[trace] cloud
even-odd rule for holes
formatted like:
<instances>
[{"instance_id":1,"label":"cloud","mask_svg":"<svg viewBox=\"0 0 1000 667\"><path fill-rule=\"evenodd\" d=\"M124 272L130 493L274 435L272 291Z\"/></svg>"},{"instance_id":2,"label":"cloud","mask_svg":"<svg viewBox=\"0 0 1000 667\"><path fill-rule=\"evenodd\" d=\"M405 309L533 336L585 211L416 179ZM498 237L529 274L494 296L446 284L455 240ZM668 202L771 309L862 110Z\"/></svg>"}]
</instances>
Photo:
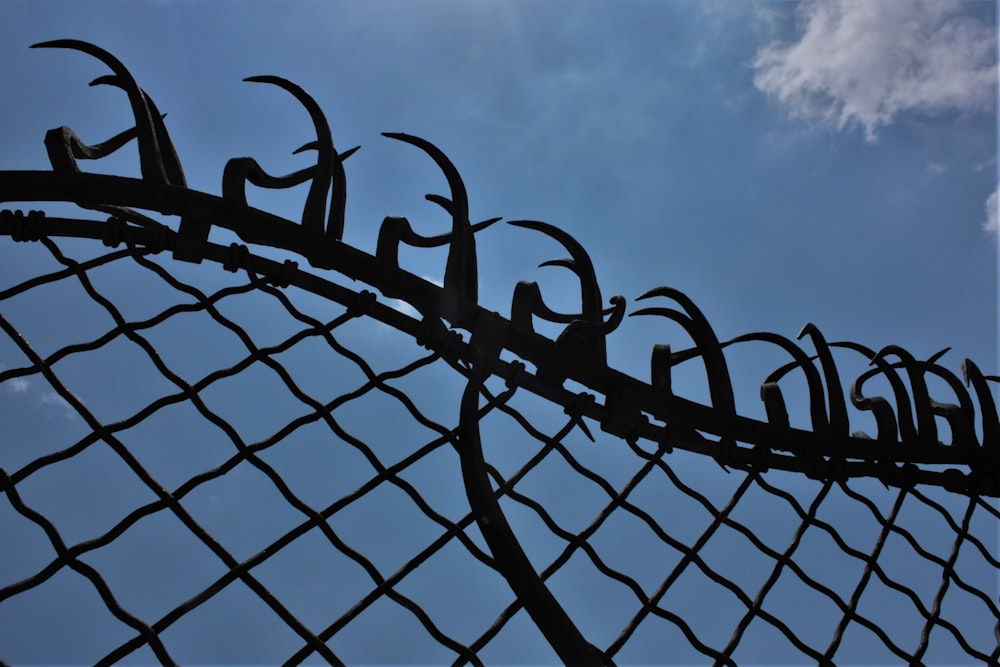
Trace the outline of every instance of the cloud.
<instances>
[{"instance_id":1,"label":"cloud","mask_svg":"<svg viewBox=\"0 0 1000 667\"><path fill-rule=\"evenodd\" d=\"M988 168L994 167L997 163L997 157L996 156L980 162L972 166L973 171L978 173Z\"/></svg>"},{"instance_id":2,"label":"cloud","mask_svg":"<svg viewBox=\"0 0 1000 667\"><path fill-rule=\"evenodd\" d=\"M397 298L390 298L385 301L390 307L406 315L415 319L420 319L423 317L417 309L405 301ZM422 279L439 287L443 287L443 280L432 277L426 274L420 274Z\"/></svg>"},{"instance_id":3,"label":"cloud","mask_svg":"<svg viewBox=\"0 0 1000 667\"><path fill-rule=\"evenodd\" d=\"M755 87L783 103L794 117L818 120L842 130L858 127L864 130L867 141L875 141L878 129L891 123L899 113L910 111L931 114L951 111L970 112L991 110L995 104L997 71L996 58L996 29L964 13L961 0L896 0L881 2L866 0L808 0L797 7L798 40L789 44L772 42L758 51L753 62Z\"/></svg>"},{"instance_id":4,"label":"cloud","mask_svg":"<svg viewBox=\"0 0 1000 667\"><path fill-rule=\"evenodd\" d=\"M12 378L2 383L10 393L22 393L26 392L30 385L29 381L23 378Z\"/></svg>"},{"instance_id":5,"label":"cloud","mask_svg":"<svg viewBox=\"0 0 1000 667\"><path fill-rule=\"evenodd\" d=\"M395 298L387 299L387 305L396 310L415 319L419 319L420 315L419 311L408 303L400 299Z\"/></svg>"},{"instance_id":6,"label":"cloud","mask_svg":"<svg viewBox=\"0 0 1000 667\"><path fill-rule=\"evenodd\" d=\"M998 213L998 207L1000 207L1000 202L998 202L998 190L996 190L987 198L986 205L986 221L983 227L988 231L996 233L1000 233L1000 213Z\"/></svg>"},{"instance_id":7,"label":"cloud","mask_svg":"<svg viewBox=\"0 0 1000 667\"><path fill-rule=\"evenodd\" d=\"M48 391L41 394L39 398L39 404L51 406L62 409L64 416L68 419L75 419L76 413L70 404L60 395L53 391Z\"/></svg>"}]
</instances>

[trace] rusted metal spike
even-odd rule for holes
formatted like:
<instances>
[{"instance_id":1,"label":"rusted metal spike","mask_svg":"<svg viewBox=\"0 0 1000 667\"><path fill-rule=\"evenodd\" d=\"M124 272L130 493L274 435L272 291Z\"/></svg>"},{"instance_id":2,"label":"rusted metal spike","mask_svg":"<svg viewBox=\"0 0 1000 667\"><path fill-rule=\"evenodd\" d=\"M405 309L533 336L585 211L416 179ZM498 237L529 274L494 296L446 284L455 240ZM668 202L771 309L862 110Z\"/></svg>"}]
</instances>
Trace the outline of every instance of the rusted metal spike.
<instances>
[{"instance_id":1,"label":"rusted metal spike","mask_svg":"<svg viewBox=\"0 0 1000 667\"><path fill-rule=\"evenodd\" d=\"M450 215L454 215L454 207L451 200L441 195L435 194L426 194L425 199L437 204L445 210ZM473 233L477 232L501 220L501 217L494 217L471 225Z\"/></svg>"},{"instance_id":2,"label":"rusted metal spike","mask_svg":"<svg viewBox=\"0 0 1000 667\"><path fill-rule=\"evenodd\" d=\"M889 401L883 397L877 396L867 397L862 394L862 386L866 380L882 372L882 369L873 369L864 373L853 381L850 390L850 398L853 404L857 409L871 412L876 422L877 432L876 439L885 442L894 443L898 441L900 432L895 414Z\"/></svg>"},{"instance_id":3,"label":"rusted metal spike","mask_svg":"<svg viewBox=\"0 0 1000 667\"><path fill-rule=\"evenodd\" d=\"M735 400L728 368L719 341L707 320L701 312L687 296L675 289L661 286L639 296L638 301L662 295L680 304L685 313L666 308L647 308L631 313L630 316L647 315L659 315L675 321L682 326L702 353L706 371L712 403L714 407L728 414L736 414Z\"/></svg>"},{"instance_id":4,"label":"rusted metal spike","mask_svg":"<svg viewBox=\"0 0 1000 667\"><path fill-rule=\"evenodd\" d=\"M144 89L139 89L149 111L158 145L160 158L168 183L182 187L186 187L186 179L180 161L165 125L163 121L167 114L161 114L154 102ZM120 88L127 93L127 82L123 82L118 75L106 75L97 78L90 82L89 86L108 85Z\"/></svg>"},{"instance_id":5,"label":"rusted metal spike","mask_svg":"<svg viewBox=\"0 0 1000 667\"><path fill-rule=\"evenodd\" d=\"M829 343L830 347L842 347L859 353L869 360L870 365L875 365L875 369L865 372L852 383L851 400L857 406L854 398L855 394L860 397L864 382L879 374L883 374L892 389L896 407L895 415L893 419L895 429L898 424L899 439L904 442L917 442L917 432L913 420L909 395L904 382L896 371L897 365L890 364L878 356L875 351L861 344L849 341ZM871 406L880 405L882 401L877 401L873 398L863 403ZM884 413L885 408L877 408Z\"/></svg>"},{"instance_id":6,"label":"rusted metal spike","mask_svg":"<svg viewBox=\"0 0 1000 667\"><path fill-rule=\"evenodd\" d=\"M571 317L567 326L556 340L556 354L543 373L554 378L558 376L565 377L566 366L585 360L598 365L607 365L606 336L619 326L624 317L625 307L624 297L616 296L611 299L612 309L608 320L604 319L605 312L600 290L591 260L585 250L571 235L550 224L533 220L514 220L507 223L515 226L541 232L560 243L570 253L571 259L557 259L544 262L539 266L559 266L570 269L579 278L581 289L581 308L579 317ZM536 285L533 289L516 288L511 310L519 320L531 319L523 313L540 316L552 322L564 322L568 317L556 313L546 306Z\"/></svg>"},{"instance_id":7,"label":"rusted metal spike","mask_svg":"<svg viewBox=\"0 0 1000 667\"><path fill-rule=\"evenodd\" d=\"M774 384L777 390L777 383L786 372L794 368L802 368L808 388L811 422L814 431L821 432L829 430L829 422L824 402L824 394L821 380L818 372L809 356L792 341L783 336L768 332L755 332L740 336L723 343L721 347L726 347L732 344L749 341L758 341L767 342L778 346L791 355L794 361L778 369L767 377L764 384ZM768 395L773 396L774 389L767 389ZM763 401L765 390L762 384L761 391Z\"/></svg>"},{"instance_id":8,"label":"rusted metal spike","mask_svg":"<svg viewBox=\"0 0 1000 667\"><path fill-rule=\"evenodd\" d=\"M1000 416L998 416L997 406L987 383L988 378L984 376L975 363L966 358L962 363L961 369L966 383L970 385L975 389L980 409L981 422L983 435L983 446L996 451L1000 451Z\"/></svg>"},{"instance_id":9,"label":"rusted metal spike","mask_svg":"<svg viewBox=\"0 0 1000 667\"><path fill-rule=\"evenodd\" d=\"M164 165L157 125L152 116L160 114L150 109L147 98L130 72L116 57L98 46L81 40L69 39L59 39L32 44L31 48L61 48L81 51L99 60L110 68L117 78L117 84L126 92L133 114L139 153L140 167L143 179L157 184L170 184L171 180Z\"/></svg>"},{"instance_id":10,"label":"rusted metal spike","mask_svg":"<svg viewBox=\"0 0 1000 667\"><path fill-rule=\"evenodd\" d=\"M900 360L900 364L907 374L912 394L913 405L917 426L917 441L926 444L934 444L938 442L936 425L929 395L923 373L910 353L898 345L890 345L881 349L870 363L874 364L890 355L894 355Z\"/></svg>"},{"instance_id":11,"label":"rusted metal spike","mask_svg":"<svg viewBox=\"0 0 1000 667\"><path fill-rule=\"evenodd\" d=\"M551 264L564 266L571 269L577 276L581 285L581 319L593 323L600 321L603 308L601 294L592 262L581 244L566 232L553 225L544 222L532 220L507 221L510 225L538 231L557 241L570 253L572 260L553 260Z\"/></svg>"},{"instance_id":12,"label":"rusted metal spike","mask_svg":"<svg viewBox=\"0 0 1000 667\"><path fill-rule=\"evenodd\" d=\"M303 210L301 224L308 234L318 237L323 236L332 240L341 240L343 233L347 194L346 187L346 176L343 166L343 157L336 151L328 122L318 103L298 85L284 78L270 75L246 77L244 81L275 85L290 93L308 111L317 139L296 150L316 149L317 153L316 163L313 167L296 172L295 176L302 182L310 176L312 180ZM287 177L264 179L258 175L258 179L266 183L278 183L277 187L286 187L285 183L297 184ZM327 216L327 197L331 190L329 212ZM345 156L352 154L357 148L346 151Z\"/></svg>"},{"instance_id":13,"label":"rusted metal spike","mask_svg":"<svg viewBox=\"0 0 1000 667\"><path fill-rule=\"evenodd\" d=\"M839 373L828 344L819 329L811 323L807 323L798 334L797 338L801 339L805 336L809 336L817 353L826 383L827 402L829 410L828 416L831 429L835 435L846 436L849 431L849 421Z\"/></svg>"},{"instance_id":14,"label":"rusted metal spike","mask_svg":"<svg viewBox=\"0 0 1000 667\"><path fill-rule=\"evenodd\" d=\"M444 283L445 305L443 315L452 322L458 317L457 309L462 308L458 304L469 304L474 305L478 303L478 274L474 233L469 218L468 198L464 184L456 168L442 151L431 143L419 137L402 133L383 133L383 136L401 141L418 147L430 156L445 175L451 194L450 202L452 221L452 227L449 239L449 250L445 268Z\"/></svg>"},{"instance_id":15,"label":"rusted metal spike","mask_svg":"<svg viewBox=\"0 0 1000 667\"><path fill-rule=\"evenodd\" d=\"M931 414L944 417L948 422L952 437L950 446L975 447L979 445L975 433L975 411L971 397L959 378L952 372L933 362L943 355L948 349L931 356L927 361L914 361L914 370L924 374L934 375L942 379L953 392L959 404L943 403L929 398Z\"/></svg>"}]
</instances>

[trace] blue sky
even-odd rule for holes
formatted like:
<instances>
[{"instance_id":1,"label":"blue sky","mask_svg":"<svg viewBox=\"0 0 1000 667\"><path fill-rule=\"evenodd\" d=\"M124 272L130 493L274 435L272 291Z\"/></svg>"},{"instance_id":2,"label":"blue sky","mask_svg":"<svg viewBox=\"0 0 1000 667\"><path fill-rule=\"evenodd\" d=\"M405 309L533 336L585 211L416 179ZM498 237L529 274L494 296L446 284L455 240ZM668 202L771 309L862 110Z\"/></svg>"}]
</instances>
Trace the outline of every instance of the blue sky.
<instances>
[{"instance_id":1,"label":"blue sky","mask_svg":"<svg viewBox=\"0 0 1000 667\"><path fill-rule=\"evenodd\" d=\"M675 287L694 299L723 340L751 331L772 331L791 337L811 321L831 340L854 340L875 348L898 343L922 359L950 345L944 364L955 370L966 356L994 375L998 370L997 73L997 5L992 2L724 2L720 0L610 3L528 2L89 2L6 2L0 3L0 170L49 168L42 140L48 129L68 124L86 141L100 141L133 124L120 90L85 85L105 72L102 64L79 52L27 48L38 41L68 37L94 42L121 58L162 110L191 187L218 195L224 163L232 157L251 155L274 174L308 166L309 155L291 155L312 133L306 113L283 90L241 80L250 75L283 75L311 93L327 113L338 150L362 146L345 164L349 184L345 241L373 254L379 221L387 215L406 215L421 233L443 233L447 222L423 194L447 191L442 177L419 151L379 135L388 131L416 134L438 145L458 167L468 188L472 218L539 219L568 230L590 252L605 297L620 293L631 300L658 284ZM506 315L515 282L536 279L556 309L573 309L576 289L558 269L536 267L562 250L537 240L528 230L498 224L478 235L481 304ZM609 341L609 364L645 380L650 347L671 335L661 324L629 320ZM52 394L28 382L10 381L0 397L56 414ZM250 193L251 204L295 220L303 191ZM404 268L439 282L444 255L413 252L404 256ZM137 175L134 148L83 169ZM43 338L59 325L26 305L19 321ZM275 337L282 328L264 313L248 313L243 323ZM746 413L757 411L755 379L746 377ZM126 383L119 398L104 394L110 415L131 390ZM0 273L32 270L26 263L11 260ZM20 363L0 355L0 371Z\"/></svg>"},{"instance_id":2,"label":"blue sky","mask_svg":"<svg viewBox=\"0 0 1000 667\"><path fill-rule=\"evenodd\" d=\"M461 170L470 192L473 216L541 219L568 230L591 252L605 291L633 297L653 286L666 283L690 294L723 333L765 329L788 332L811 320L832 334L879 344L893 342L926 354L947 343L988 367L996 367L996 235L987 232L987 200L996 189L993 3L961 3L909 27L885 5L885 25L862 16L836 30L789 4L638 2L612 14L601 3L575 8L559 3L389 3L368 8L332 3L211 3L197 10L183 2L72 5L6 3L4 88L5 168L46 168L40 131L67 123L82 135L103 137L109 113L129 113L111 89L89 89L83 79L101 67L85 56L59 50L28 51L27 44L58 35L89 39L123 58L159 101L192 186L218 193L222 166L230 157L249 154L277 171L309 159L289 153L310 137L300 109L279 91L240 81L246 76L272 72L297 82L321 102L339 147L364 146L350 161L347 241L370 249L377 223L385 214L432 215L435 207L412 199L435 185L420 153L379 136L382 131L407 131L437 143ZM500 227L483 236L484 275L493 254L504 254L528 232ZM919 62L926 34L938 34L937 53L962 53L944 64ZM871 45L871 52L834 59L823 51L838 42ZM506 306L505 284L490 303ZM937 94L946 81L954 92Z\"/></svg>"}]
</instances>

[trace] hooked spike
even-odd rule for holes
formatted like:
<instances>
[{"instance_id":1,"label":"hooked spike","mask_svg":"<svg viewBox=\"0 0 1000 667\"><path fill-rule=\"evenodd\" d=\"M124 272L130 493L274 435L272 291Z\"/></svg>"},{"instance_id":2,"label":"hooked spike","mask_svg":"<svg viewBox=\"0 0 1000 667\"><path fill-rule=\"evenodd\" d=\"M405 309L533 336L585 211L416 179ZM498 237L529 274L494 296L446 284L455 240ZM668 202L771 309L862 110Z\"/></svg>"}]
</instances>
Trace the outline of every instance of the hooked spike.
<instances>
[{"instance_id":1,"label":"hooked spike","mask_svg":"<svg viewBox=\"0 0 1000 667\"><path fill-rule=\"evenodd\" d=\"M478 274L474 234L469 218L467 193L463 182L455 166L439 148L425 139L404 133L382 132L383 136L416 146L430 156L445 175L451 192L450 212L452 216L452 226L449 251L445 269L444 284L445 302L443 315L453 323L459 315L456 300L478 304ZM434 196L431 200L449 210L442 197Z\"/></svg>"}]
</instances>

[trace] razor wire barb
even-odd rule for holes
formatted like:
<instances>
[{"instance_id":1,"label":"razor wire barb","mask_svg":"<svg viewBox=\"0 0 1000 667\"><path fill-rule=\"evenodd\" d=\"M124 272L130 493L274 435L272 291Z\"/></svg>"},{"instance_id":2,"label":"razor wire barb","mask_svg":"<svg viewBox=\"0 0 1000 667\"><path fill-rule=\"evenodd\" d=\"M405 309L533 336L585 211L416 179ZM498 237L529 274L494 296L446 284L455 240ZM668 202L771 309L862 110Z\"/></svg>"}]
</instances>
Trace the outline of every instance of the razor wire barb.
<instances>
[{"instance_id":1,"label":"razor wire barb","mask_svg":"<svg viewBox=\"0 0 1000 667\"><path fill-rule=\"evenodd\" d=\"M968 359L961 364L962 379L939 363L944 351L922 361L896 345L876 350L854 342L828 342L814 325L802 328L813 352L785 336L761 331L721 342L696 304L675 288L658 287L638 297L645 307L632 310L622 295L605 302L587 251L565 231L538 220L508 222L561 244L570 257L545 263L571 270L580 282L580 312L550 310L536 282L517 283L508 318L479 305L476 233L500 220L470 221L468 195L458 171L442 151L419 136L385 133L429 155L448 181L449 195L426 195L451 216L451 232L429 237L415 232L406 217L384 218L374 256L344 243L345 161L357 148L339 154L320 106L298 85L273 75L248 79L282 88L307 109L316 133L316 165L281 177L269 174L251 157L226 163L221 197L189 189L159 109L119 60L94 44L58 39L34 46L78 50L103 62L113 73L94 81L126 91L136 126L91 146L64 125L44 137L52 171L0 171L0 202L74 203L91 217L57 217L40 210L0 210L0 236L35 247L32 269L0 286L0 326L21 366L0 368L0 383L42 383L49 400L83 422L51 443L5 442L0 477L6 504L0 525L43 532L46 544L0 580L0 615L74 572L87 580L119 627L78 660L109 664L138 655L169 664L192 660L176 629L243 584L287 632L278 661L356 662L370 656L352 640L375 618L384 626L387 603L418 625L432 661L480 664L499 660L526 636L548 647L541 655L573 665L692 660L738 665L775 640L800 659L830 665L860 654L899 662L926 663L940 646L987 664L1000 660L1000 612L993 596L1000 563L994 551L1000 490L1000 423L989 377ZM213 575L181 585L186 597L140 601L102 556L153 520L176 522L213 556ZM145 496L81 539L38 481L107 447ZM65 370L126 345L161 386L156 397L110 417L77 397ZM194 499L251 468L266 479L270 501L290 512L281 530L235 538ZM684 350L655 345L646 381L607 366L606 343L627 316L660 316L680 326L693 344ZM226 454L180 476L150 458L142 434L182 409L204 425L201 441L227 444ZM308 542L317 561L334 557L354 576L328 604L304 607L301 597L274 583L274 563ZM48 293L69 287L111 326L58 344L16 325L17 303L61 311ZM760 386L766 421L738 414L726 351L750 344L773 346L789 357ZM228 334L237 357L179 372L160 333L188 317ZM246 435L247 397L235 413L212 406L264 368L279 381L277 393L295 409L263 434ZM298 440L325 443L324 456L358 455L364 472L332 474L320 493L279 463ZM355 523L390 493L425 527L419 536L389 531L386 544L372 545ZM309 185L301 219L296 223L247 205L246 184L266 189ZM439 580L428 598L420 572L456 573L459 562L491 586L466 602L467 620L436 598L463 597ZM128 315L121 292L109 296L104 271L157 285L164 299L153 314ZM227 308L248 297L299 328L266 344ZM399 267L399 245L448 248L442 286ZM134 140L138 147L141 178L85 173L78 161L105 157ZM293 356L311 344L340 369L327 388L306 388ZM351 327L401 337L417 355L377 371L374 351ZM674 392L672 370L689 361L702 364L711 400L705 405ZM810 430L791 427L781 381L798 374L806 384ZM611 475L578 439L596 439L588 423L600 425L597 437L628 454L627 473ZM465 387L444 412L418 389L429 382ZM613 598L598 614L579 600L579 577ZM837 359L853 354L869 365L844 391ZM783 601L809 598L822 622L806 624ZM698 596L725 594L728 605L707 624ZM450 482L467 503L463 510L431 500ZM490 446L500 440L533 444L517 461ZM384 419L411 423L404 432L357 434ZM881 595L905 605L907 621L888 622ZM814 566L819 544L843 562L842 571ZM774 544L771 512L786 515L794 529ZM877 427L873 434L851 430L851 414L867 414ZM631 539L660 555L652 561L616 546ZM757 568L751 576L718 559L718 549ZM698 487L709 474L726 478L724 494ZM265 256L268 247L296 256L312 268ZM563 327L554 341L535 331L538 321ZM209 241L213 228L235 234L242 244ZM906 554L907 568L887 567L887 551ZM694 528L681 520L681 504L703 518ZM857 546L857 512L873 530ZM938 525L930 548L922 523ZM588 498L567 512L564 497ZM338 282L345 277L366 286L357 291ZM885 397L864 391L875 384L889 390ZM699 595L680 596L697 578ZM209 276L196 264L223 265ZM930 395L946 386L950 403ZM946 423L950 441L942 443L939 422ZM417 318L391 306L404 301ZM931 582L910 572L930 568ZM0 629L0 660L9 641Z\"/></svg>"}]
</instances>

